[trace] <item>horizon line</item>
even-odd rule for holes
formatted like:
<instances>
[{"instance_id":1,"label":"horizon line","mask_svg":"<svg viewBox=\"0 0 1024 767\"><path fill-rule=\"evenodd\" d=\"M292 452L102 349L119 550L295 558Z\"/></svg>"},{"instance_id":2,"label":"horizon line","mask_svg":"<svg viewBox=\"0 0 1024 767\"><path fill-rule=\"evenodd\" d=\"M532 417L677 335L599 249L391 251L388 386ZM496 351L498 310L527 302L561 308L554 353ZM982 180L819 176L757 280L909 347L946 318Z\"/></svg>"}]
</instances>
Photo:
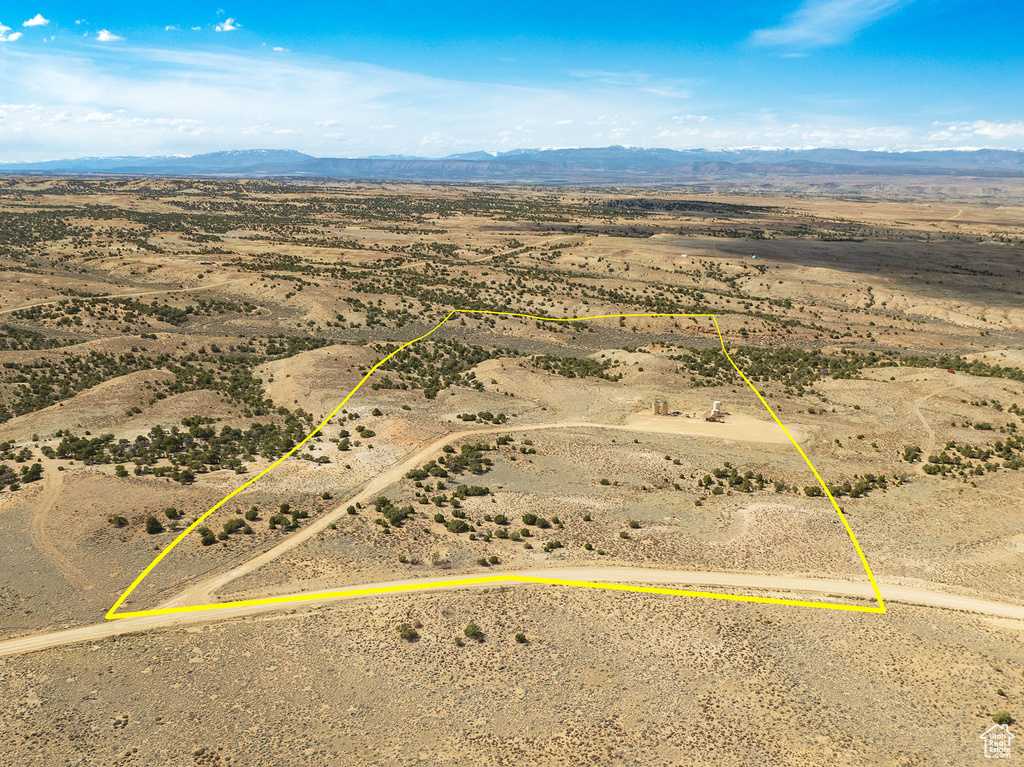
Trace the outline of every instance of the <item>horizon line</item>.
<instances>
[{"instance_id":1,"label":"horizon line","mask_svg":"<svg viewBox=\"0 0 1024 767\"><path fill-rule=\"evenodd\" d=\"M334 159L357 160L388 159L405 159L427 161L458 159L465 155L480 153L489 155L493 158L524 152L584 151L619 149L637 151L694 152L723 153L748 151L785 152L839 151L862 155L870 154L903 155L922 153L952 154L956 153L1005 152L1024 155L1024 150L1010 147L984 147L980 146L962 147L895 149L882 148L864 149L827 145L792 147L752 145L712 148L696 146L684 148L614 144L602 146L561 146L521 147L508 150L476 149L435 156L428 156L397 153L376 153L364 155L314 155L299 149L262 147L217 149L193 154L178 153L121 155L87 155L52 157L48 159L32 160L0 160L0 168L9 165L31 165L64 161L156 159L182 160L227 153L292 152L305 155L309 158L319 160Z\"/></svg>"}]
</instances>

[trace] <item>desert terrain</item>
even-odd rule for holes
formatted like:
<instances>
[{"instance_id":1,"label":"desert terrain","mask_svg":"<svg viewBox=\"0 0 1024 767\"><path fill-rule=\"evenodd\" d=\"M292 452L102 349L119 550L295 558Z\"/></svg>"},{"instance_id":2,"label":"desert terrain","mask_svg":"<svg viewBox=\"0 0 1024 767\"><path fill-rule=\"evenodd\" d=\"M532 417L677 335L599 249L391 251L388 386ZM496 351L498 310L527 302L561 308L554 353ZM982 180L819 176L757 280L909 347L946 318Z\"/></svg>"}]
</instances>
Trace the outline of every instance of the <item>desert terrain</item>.
<instances>
[{"instance_id":1,"label":"desert terrain","mask_svg":"<svg viewBox=\"0 0 1024 767\"><path fill-rule=\"evenodd\" d=\"M655 190L250 180L0 178L0 632L0 763L16 765L635 765L974 764L983 760L978 737L994 721L1024 717L1024 484L1024 194L1015 182L818 186L782 191L769 185ZM536 583L538 577L702 592L705 597ZM769 603L770 599L877 608L866 560L885 601L884 613ZM152 615L105 620L111 606ZM446 580L493 578L493 582L444 586ZM156 556L153 572L119 601Z\"/></svg>"}]
</instances>

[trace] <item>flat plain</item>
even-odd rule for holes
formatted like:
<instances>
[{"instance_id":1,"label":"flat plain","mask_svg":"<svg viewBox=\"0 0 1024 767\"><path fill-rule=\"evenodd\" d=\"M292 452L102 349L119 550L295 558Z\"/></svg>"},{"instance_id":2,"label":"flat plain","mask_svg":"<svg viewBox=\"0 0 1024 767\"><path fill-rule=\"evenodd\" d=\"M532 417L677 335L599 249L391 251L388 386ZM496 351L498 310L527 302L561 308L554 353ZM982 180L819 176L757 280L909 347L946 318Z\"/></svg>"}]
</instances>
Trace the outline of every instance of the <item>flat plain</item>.
<instances>
[{"instance_id":1,"label":"flat plain","mask_svg":"<svg viewBox=\"0 0 1024 767\"><path fill-rule=\"evenodd\" d=\"M13 178L0 181L0 439L0 694L0 761L11 764L382 765L971 764L982 759L979 737L1000 711L1024 717L1021 476L1024 458L1024 210L1020 186L968 182L662 190L206 180ZM385 364L298 453L229 501L172 550L123 605L125 611L205 604L446 577L546 573L683 588L687 576L700 590L873 605L865 572L836 512L799 454L727 360L708 317L624 317L564 323L470 312L520 313L543 319L628 314L714 314L731 356L800 443L840 506L888 600L884 615L516 583L312 602L239 613L184 613L150 626L102 617L148 563L202 513L302 441L382 357L434 327L453 309L465 311ZM13 641L78 636L23 652ZM727 413L721 423L704 420L714 401ZM667 402L672 415L653 415L653 402Z\"/></svg>"}]
</instances>

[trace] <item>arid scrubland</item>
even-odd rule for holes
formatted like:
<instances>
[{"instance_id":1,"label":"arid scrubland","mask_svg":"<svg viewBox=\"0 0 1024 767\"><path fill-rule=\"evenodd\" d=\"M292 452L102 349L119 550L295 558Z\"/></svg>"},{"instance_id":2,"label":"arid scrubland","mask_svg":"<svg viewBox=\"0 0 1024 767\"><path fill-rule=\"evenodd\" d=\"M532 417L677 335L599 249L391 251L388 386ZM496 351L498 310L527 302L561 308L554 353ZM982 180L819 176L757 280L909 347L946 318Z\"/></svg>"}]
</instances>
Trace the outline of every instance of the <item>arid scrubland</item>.
<instances>
[{"instance_id":1,"label":"arid scrubland","mask_svg":"<svg viewBox=\"0 0 1024 767\"><path fill-rule=\"evenodd\" d=\"M1020 187L970 185L819 187L784 196L770 188L691 191L249 181L0 179L0 547L0 641L96 623L141 570L209 507L302 442L380 359L456 312L439 330L388 360L299 452L224 505L176 547L129 598L126 609L246 599L449 575L496 574L627 568L868 582L850 537L808 466L725 355L710 316L580 318L627 314L714 315L731 357L808 455L838 503L880 583L1021 606L1024 571L1024 210ZM1024 719L1024 621L890 601L886 615L522 584L324 602L227 620L192 622L0 659L0 762L12 764L381 765L971 764L981 759L978 737L1001 710ZM715 591L870 604L838 595L709 587ZM727 414L721 424L703 420L716 400ZM676 415L651 415L653 401L665 401Z\"/></svg>"}]
</instances>

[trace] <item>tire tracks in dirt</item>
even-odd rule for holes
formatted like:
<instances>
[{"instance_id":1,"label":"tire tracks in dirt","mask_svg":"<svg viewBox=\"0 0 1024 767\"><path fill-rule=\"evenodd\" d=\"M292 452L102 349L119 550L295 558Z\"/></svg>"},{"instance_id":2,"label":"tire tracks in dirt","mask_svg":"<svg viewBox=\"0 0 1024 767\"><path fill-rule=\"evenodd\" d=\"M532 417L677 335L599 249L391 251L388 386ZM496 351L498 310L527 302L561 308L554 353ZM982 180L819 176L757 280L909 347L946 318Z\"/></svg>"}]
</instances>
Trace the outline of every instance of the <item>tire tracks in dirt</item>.
<instances>
[{"instance_id":1,"label":"tire tracks in dirt","mask_svg":"<svg viewBox=\"0 0 1024 767\"><path fill-rule=\"evenodd\" d=\"M939 394L950 390L954 388L953 386L945 386L920 398L913 403L913 409L917 417L928 435L928 446L923 450L923 454L926 458L931 454L934 449L936 440L935 434L933 429L920 410L921 405L933 397Z\"/></svg>"},{"instance_id":2,"label":"tire tracks in dirt","mask_svg":"<svg viewBox=\"0 0 1024 767\"><path fill-rule=\"evenodd\" d=\"M36 548L50 560L69 585L82 593L83 597L93 605L101 601L94 591L95 585L91 583L85 573L75 565L55 544L49 533L49 522L50 514L60 495L63 484L64 473L57 471L57 461L43 461L44 475L42 492L35 501L30 526L30 537Z\"/></svg>"}]
</instances>

